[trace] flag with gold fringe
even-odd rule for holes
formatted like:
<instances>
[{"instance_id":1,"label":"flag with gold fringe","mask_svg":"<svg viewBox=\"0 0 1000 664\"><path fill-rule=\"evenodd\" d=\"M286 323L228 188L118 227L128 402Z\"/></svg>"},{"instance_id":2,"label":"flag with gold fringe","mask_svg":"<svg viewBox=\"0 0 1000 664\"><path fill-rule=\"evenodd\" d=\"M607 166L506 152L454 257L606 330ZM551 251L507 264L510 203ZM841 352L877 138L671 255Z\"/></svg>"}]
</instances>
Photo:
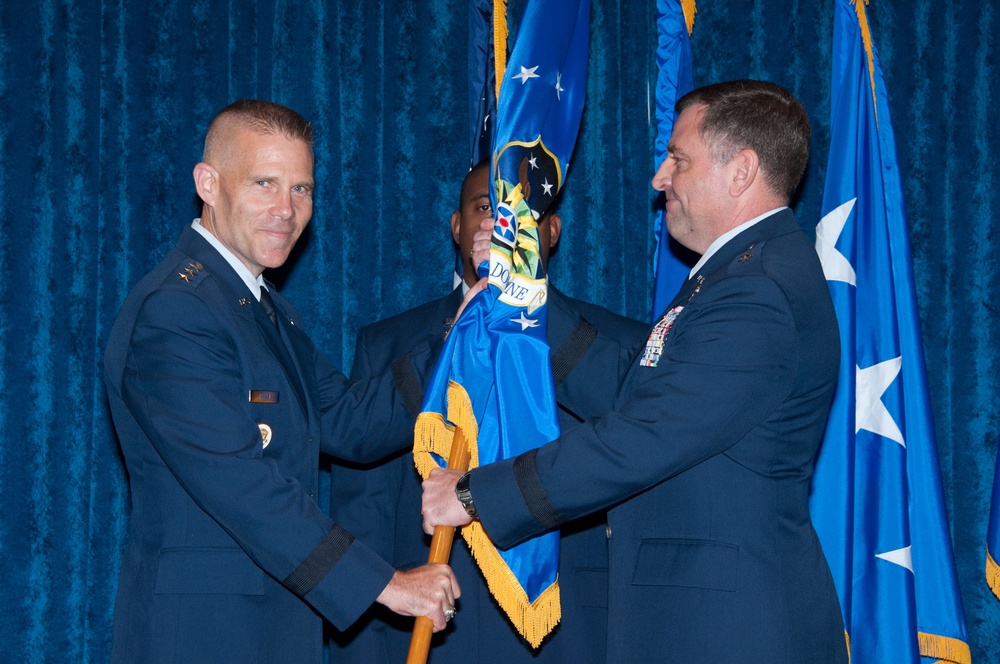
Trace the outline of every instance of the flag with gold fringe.
<instances>
[{"instance_id":1,"label":"flag with gold fringe","mask_svg":"<svg viewBox=\"0 0 1000 664\"><path fill-rule=\"evenodd\" d=\"M853 664L935 661L968 663L971 659L943 499L913 279L909 237L887 93L862 0L835 0L830 147L820 222L816 229L816 243L837 313L842 347L839 380L813 481L811 504L812 516L837 587Z\"/></svg>"},{"instance_id":2,"label":"flag with gold fringe","mask_svg":"<svg viewBox=\"0 0 1000 664\"><path fill-rule=\"evenodd\" d=\"M676 117L675 102L694 87L690 36L693 30L696 7L695 0L657 0L657 21L658 43L655 58L658 68L656 92L656 116L657 133L654 146L654 169L658 168L667 157L667 148ZM665 206L660 203L657 207L655 226L656 250L654 256L654 276L652 320L658 320L687 277L697 259L693 252L683 247L669 236L665 220Z\"/></svg>"},{"instance_id":3,"label":"flag with gold fringe","mask_svg":"<svg viewBox=\"0 0 1000 664\"><path fill-rule=\"evenodd\" d=\"M1000 557L1000 446L998 446L998 455L993 484L992 492L991 511L988 525L986 555L986 569L985 569L987 584L996 596L1000 600L1000 565L998 561Z\"/></svg>"},{"instance_id":4,"label":"flag with gold fringe","mask_svg":"<svg viewBox=\"0 0 1000 664\"><path fill-rule=\"evenodd\" d=\"M429 385L415 431L414 457L418 469L425 478L434 467L446 465L455 431L460 429L471 450L470 468L517 455L557 438L559 430L546 334L546 281L539 251L538 222L562 186L579 127L585 94L589 27L589 0L528 0L507 68L496 75L500 84L491 153L492 199L495 219L488 273L490 287L473 299L448 336ZM497 550L477 521L461 530L492 593L520 633L535 648L561 619L558 584L559 532L550 532L505 551ZM501 38L496 38L496 62L502 65Z\"/></svg>"}]
</instances>

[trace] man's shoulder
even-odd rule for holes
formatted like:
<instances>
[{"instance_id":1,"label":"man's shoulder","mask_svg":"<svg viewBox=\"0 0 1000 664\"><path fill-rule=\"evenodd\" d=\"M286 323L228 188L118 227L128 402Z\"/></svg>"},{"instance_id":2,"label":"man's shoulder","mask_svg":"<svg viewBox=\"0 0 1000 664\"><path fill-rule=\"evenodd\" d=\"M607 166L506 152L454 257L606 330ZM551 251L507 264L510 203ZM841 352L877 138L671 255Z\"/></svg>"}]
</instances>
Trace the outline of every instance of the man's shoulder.
<instances>
[{"instance_id":1,"label":"man's shoulder","mask_svg":"<svg viewBox=\"0 0 1000 664\"><path fill-rule=\"evenodd\" d=\"M645 338L649 328L649 324L613 312L603 307L578 299L567 296L555 288L550 286L549 294L550 310L550 320L560 316L576 319L583 318L600 332L606 335L628 341L640 337Z\"/></svg>"},{"instance_id":2,"label":"man's shoulder","mask_svg":"<svg viewBox=\"0 0 1000 664\"><path fill-rule=\"evenodd\" d=\"M367 336L371 336L376 338L399 333L415 336L443 325L445 317L453 316L462 298L461 290L457 289L446 296L429 301L397 314L377 321L361 328L360 333Z\"/></svg>"}]
</instances>

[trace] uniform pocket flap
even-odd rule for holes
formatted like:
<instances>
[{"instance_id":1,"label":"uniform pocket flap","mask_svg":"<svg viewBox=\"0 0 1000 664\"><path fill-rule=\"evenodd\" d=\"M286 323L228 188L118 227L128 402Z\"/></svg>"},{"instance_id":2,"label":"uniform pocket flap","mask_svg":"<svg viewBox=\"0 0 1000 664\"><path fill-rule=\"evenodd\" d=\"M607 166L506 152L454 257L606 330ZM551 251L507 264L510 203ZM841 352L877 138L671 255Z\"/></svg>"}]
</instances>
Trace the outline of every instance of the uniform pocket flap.
<instances>
[{"instance_id":1,"label":"uniform pocket flap","mask_svg":"<svg viewBox=\"0 0 1000 664\"><path fill-rule=\"evenodd\" d=\"M677 586L736 592L739 546L729 543L707 540L681 539L646 539L641 542L632 581L633 585Z\"/></svg>"}]
</instances>

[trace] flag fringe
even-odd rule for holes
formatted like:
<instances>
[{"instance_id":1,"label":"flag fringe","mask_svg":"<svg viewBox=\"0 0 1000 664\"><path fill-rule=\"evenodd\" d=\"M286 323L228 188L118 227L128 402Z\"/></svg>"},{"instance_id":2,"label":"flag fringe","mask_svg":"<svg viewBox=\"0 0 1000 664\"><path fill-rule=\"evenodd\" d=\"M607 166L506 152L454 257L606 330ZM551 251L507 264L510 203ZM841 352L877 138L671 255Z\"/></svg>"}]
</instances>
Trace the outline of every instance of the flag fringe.
<instances>
[{"instance_id":1,"label":"flag fringe","mask_svg":"<svg viewBox=\"0 0 1000 664\"><path fill-rule=\"evenodd\" d=\"M696 0L682 0L681 2L683 14L684 14L686 25L689 36L692 36L695 19L695 14L697 13Z\"/></svg>"},{"instance_id":2,"label":"flag fringe","mask_svg":"<svg viewBox=\"0 0 1000 664\"><path fill-rule=\"evenodd\" d=\"M995 595L1000 599L1000 566L995 560L988 548L986 549L986 569L985 571L987 583Z\"/></svg>"},{"instance_id":3,"label":"flag fringe","mask_svg":"<svg viewBox=\"0 0 1000 664\"><path fill-rule=\"evenodd\" d=\"M483 573L490 591L518 631L534 648L538 648L544 638L560 622L561 614L559 588L556 582L544 590L534 602L529 602L527 595L478 521L462 528L462 533ZM414 433L414 462L418 471L425 479L433 469L439 467L430 453L446 459L450 456L451 447L456 429L461 429L470 450L470 468L478 467L478 427L469 395L461 385L454 381L449 381L447 397L447 422L442 414L424 411L418 416Z\"/></svg>"},{"instance_id":4,"label":"flag fringe","mask_svg":"<svg viewBox=\"0 0 1000 664\"><path fill-rule=\"evenodd\" d=\"M455 381L449 381L447 396L448 419L454 426L448 424L441 413L423 412L418 415L414 432L414 463L421 476L426 479L432 470L441 466L430 456L433 452L446 460L450 455L455 430L461 428L470 451L470 469L479 466L478 449L478 425L473 411L470 397L463 387Z\"/></svg>"},{"instance_id":5,"label":"flag fringe","mask_svg":"<svg viewBox=\"0 0 1000 664\"><path fill-rule=\"evenodd\" d=\"M921 656L937 658L939 663L954 664L971 664L971 651L969 646L961 640L945 636L918 632L918 643Z\"/></svg>"},{"instance_id":6,"label":"flag fringe","mask_svg":"<svg viewBox=\"0 0 1000 664\"><path fill-rule=\"evenodd\" d=\"M544 590L534 602L529 602L527 595L478 521L462 528L462 534L484 576L490 591L517 630L534 649L538 648L545 637L560 622L561 614L560 593L558 583L554 583Z\"/></svg>"},{"instance_id":7,"label":"flag fringe","mask_svg":"<svg viewBox=\"0 0 1000 664\"><path fill-rule=\"evenodd\" d=\"M869 0L852 0L855 7L855 12L858 18L862 38L867 57L869 77L872 93L873 106L875 113L876 128L878 125L878 112L876 92L873 41L865 7L869 2Z\"/></svg>"},{"instance_id":8,"label":"flag fringe","mask_svg":"<svg viewBox=\"0 0 1000 664\"><path fill-rule=\"evenodd\" d=\"M507 0L494 0L493 7L493 20L494 34L493 38L495 78L495 89L496 99L499 99L501 85L505 72L507 61L507 41L509 33L507 22Z\"/></svg>"}]
</instances>

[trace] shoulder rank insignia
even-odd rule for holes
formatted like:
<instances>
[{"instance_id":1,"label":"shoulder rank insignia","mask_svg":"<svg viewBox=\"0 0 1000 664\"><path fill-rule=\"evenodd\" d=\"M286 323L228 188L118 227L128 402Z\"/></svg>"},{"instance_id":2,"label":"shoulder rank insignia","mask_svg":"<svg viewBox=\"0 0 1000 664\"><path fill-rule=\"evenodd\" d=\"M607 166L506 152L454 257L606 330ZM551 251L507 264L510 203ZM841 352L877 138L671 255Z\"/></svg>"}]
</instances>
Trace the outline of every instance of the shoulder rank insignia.
<instances>
[{"instance_id":1,"label":"shoulder rank insignia","mask_svg":"<svg viewBox=\"0 0 1000 664\"><path fill-rule=\"evenodd\" d=\"M178 272L178 277L187 283L190 283L192 277L196 276L204 267L199 261L190 262L182 271Z\"/></svg>"}]
</instances>

